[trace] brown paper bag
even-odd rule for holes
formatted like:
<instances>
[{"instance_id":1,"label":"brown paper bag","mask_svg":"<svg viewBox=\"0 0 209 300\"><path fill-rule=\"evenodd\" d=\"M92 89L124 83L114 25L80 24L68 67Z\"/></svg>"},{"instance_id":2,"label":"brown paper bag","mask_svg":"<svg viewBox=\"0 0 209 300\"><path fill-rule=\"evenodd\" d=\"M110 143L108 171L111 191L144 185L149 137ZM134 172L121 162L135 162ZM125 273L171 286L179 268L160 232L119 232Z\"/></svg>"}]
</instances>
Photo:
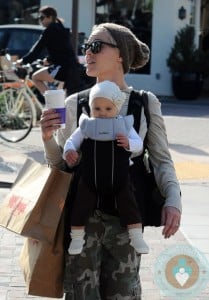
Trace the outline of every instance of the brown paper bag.
<instances>
[{"instance_id":1,"label":"brown paper bag","mask_svg":"<svg viewBox=\"0 0 209 300\"><path fill-rule=\"evenodd\" d=\"M61 298L63 297L63 288L64 266L63 231L64 232L63 218L61 218L61 223L59 224L53 244L32 239L28 238L26 239L21 252L19 262L20 262L20 266L23 272L28 294L31 295L44 297Z\"/></svg>"},{"instance_id":2,"label":"brown paper bag","mask_svg":"<svg viewBox=\"0 0 209 300\"><path fill-rule=\"evenodd\" d=\"M53 242L56 231L64 205L66 196L68 191L72 174L67 173L53 168L53 169L32 160L28 159L23 166L18 175L13 187L0 206L0 225L18 234L43 241Z\"/></svg>"}]
</instances>

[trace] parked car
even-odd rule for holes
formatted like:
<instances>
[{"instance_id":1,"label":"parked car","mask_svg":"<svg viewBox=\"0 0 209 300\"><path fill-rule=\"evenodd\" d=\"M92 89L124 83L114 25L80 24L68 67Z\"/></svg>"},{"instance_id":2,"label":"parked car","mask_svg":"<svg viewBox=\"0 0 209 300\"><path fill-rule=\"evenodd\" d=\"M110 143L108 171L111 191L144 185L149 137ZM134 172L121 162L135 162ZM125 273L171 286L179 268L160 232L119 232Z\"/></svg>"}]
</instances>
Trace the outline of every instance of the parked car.
<instances>
[{"instance_id":1,"label":"parked car","mask_svg":"<svg viewBox=\"0 0 209 300\"><path fill-rule=\"evenodd\" d=\"M15 59L21 57L29 51L32 46L37 40L44 29L45 28L39 25L21 24L9 24L7 25L0 25L0 51L1 49L5 49L7 48L9 53L11 56L15 56ZM81 64L85 64L85 59L80 50L81 44L83 44L85 40L85 36L83 32L81 32L80 34L79 32L78 49L78 59ZM46 52L43 52L43 53L40 58L44 58L46 56Z\"/></svg>"},{"instance_id":2,"label":"parked car","mask_svg":"<svg viewBox=\"0 0 209 300\"><path fill-rule=\"evenodd\" d=\"M0 25L0 49L5 49L7 48L10 55L14 56L21 57L29 51L32 46L37 40L44 29L43 27L39 25L19 24L10 24L8 25ZM44 52L43 54L40 58L44 58Z\"/></svg>"}]
</instances>

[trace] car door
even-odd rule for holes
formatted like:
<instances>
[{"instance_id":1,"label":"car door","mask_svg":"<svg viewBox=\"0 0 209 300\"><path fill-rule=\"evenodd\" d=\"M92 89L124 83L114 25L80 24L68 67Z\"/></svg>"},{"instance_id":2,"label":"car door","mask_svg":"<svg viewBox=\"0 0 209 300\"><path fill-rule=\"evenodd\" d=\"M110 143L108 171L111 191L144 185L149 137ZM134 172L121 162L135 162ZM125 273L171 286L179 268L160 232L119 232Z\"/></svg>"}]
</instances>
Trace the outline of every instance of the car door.
<instances>
[{"instance_id":1,"label":"car door","mask_svg":"<svg viewBox=\"0 0 209 300\"><path fill-rule=\"evenodd\" d=\"M7 46L9 35L8 36L8 31L4 29L0 29L0 49L5 49Z\"/></svg>"},{"instance_id":2,"label":"car door","mask_svg":"<svg viewBox=\"0 0 209 300\"><path fill-rule=\"evenodd\" d=\"M27 53L35 42L37 41L42 31L41 30L37 30L20 28L16 28L12 29L9 29L9 36L7 46L8 50L9 48L9 53L12 55L16 55L19 57L21 57Z\"/></svg>"}]
</instances>

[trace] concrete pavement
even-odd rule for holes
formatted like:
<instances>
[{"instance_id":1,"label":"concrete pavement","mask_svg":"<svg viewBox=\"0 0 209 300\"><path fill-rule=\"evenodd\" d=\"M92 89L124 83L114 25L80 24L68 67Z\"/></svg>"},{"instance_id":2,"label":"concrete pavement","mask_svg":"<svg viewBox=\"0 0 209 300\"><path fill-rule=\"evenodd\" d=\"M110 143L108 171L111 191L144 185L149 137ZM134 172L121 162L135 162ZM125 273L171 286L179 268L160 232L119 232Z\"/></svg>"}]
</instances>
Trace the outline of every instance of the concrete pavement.
<instances>
[{"instance_id":1,"label":"concrete pavement","mask_svg":"<svg viewBox=\"0 0 209 300\"><path fill-rule=\"evenodd\" d=\"M200 149L203 151L197 155L193 153L185 153L177 148L173 149L171 146L171 153L175 163L182 192L183 211L181 228L174 237L164 240L161 234L161 228L156 228L146 227L144 235L145 239L150 247L150 254L142 256L142 263L140 271L143 290L143 300L158 300L179 299L166 297L161 294L159 288L156 284L154 278L154 266L156 259L163 251L171 246L180 245L191 244L198 248L209 259L209 201L208 197L209 193L209 148L205 147ZM0 300L33 299L49 299L47 298L33 297L26 294L24 281L18 263L18 259L20 251L24 238L14 234L0 227ZM44 161L42 147L38 141L34 147L34 138L30 141L22 142L15 146L0 141L0 181L6 181L13 182L19 169L23 163L25 159L29 156L40 161ZM209 300L209 283L206 288L197 297L189 299ZM0 202L9 190L7 189L0 189Z\"/></svg>"}]
</instances>

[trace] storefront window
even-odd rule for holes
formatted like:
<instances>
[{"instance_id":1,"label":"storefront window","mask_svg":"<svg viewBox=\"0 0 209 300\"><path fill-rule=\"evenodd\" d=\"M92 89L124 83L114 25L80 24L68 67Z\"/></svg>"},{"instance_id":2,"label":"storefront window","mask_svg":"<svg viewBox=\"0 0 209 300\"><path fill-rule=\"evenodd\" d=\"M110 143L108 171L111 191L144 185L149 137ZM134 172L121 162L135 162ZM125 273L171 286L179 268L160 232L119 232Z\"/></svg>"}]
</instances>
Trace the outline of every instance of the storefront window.
<instances>
[{"instance_id":1,"label":"storefront window","mask_svg":"<svg viewBox=\"0 0 209 300\"><path fill-rule=\"evenodd\" d=\"M145 42L151 49L152 25L152 16L153 0L96 0L96 14L95 23L98 24L104 22L112 22L123 25L131 29L141 41ZM150 74L150 61L146 66L138 70L131 70L130 73L137 73Z\"/></svg>"},{"instance_id":2,"label":"storefront window","mask_svg":"<svg viewBox=\"0 0 209 300\"><path fill-rule=\"evenodd\" d=\"M40 7L40 0L1 0L0 3L0 23L1 25L6 24L38 24L38 11Z\"/></svg>"}]
</instances>

